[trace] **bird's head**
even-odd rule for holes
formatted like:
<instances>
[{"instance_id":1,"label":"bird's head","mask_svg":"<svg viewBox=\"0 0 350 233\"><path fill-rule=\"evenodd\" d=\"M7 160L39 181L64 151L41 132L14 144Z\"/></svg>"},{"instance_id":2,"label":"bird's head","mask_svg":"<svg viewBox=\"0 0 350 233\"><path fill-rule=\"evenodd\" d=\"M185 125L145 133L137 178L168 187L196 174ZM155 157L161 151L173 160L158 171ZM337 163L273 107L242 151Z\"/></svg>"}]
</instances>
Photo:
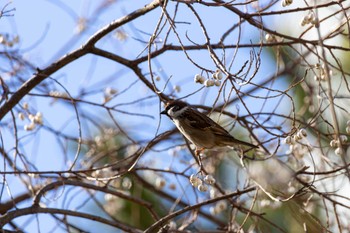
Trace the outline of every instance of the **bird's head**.
<instances>
[{"instance_id":1,"label":"bird's head","mask_svg":"<svg viewBox=\"0 0 350 233\"><path fill-rule=\"evenodd\" d=\"M174 119L178 118L180 116L189 108L188 104L182 101L176 100L172 100L174 101L168 101L170 102L166 103L165 108L160 114L163 114L168 116L169 118Z\"/></svg>"}]
</instances>

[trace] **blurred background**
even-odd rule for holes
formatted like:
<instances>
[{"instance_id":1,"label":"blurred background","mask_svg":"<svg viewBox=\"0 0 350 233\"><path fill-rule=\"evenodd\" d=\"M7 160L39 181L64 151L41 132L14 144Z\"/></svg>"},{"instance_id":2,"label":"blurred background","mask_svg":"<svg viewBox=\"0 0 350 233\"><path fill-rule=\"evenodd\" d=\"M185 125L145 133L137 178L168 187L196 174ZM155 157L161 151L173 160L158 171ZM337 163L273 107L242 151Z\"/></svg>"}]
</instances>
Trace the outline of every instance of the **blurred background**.
<instances>
[{"instance_id":1,"label":"blurred background","mask_svg":"<svg viewBox=\"0 0 350 233\"><path fill-rule=\"evenodd\" d=\"M348 137L350 133L349 96L349 3L345 1L197 1L185 0L154 2L141 0L65 1L38 0L34 1L0 1L0 94L0 145L1 161L0 224L3 229L23 232L347 232L349 223L349 166ZM198 166L198 159L193 152L194 148L176 129L170 119L160 115L165 103L172 99L181 99L212 118L237 138L260 146L242 155L241 150L224 149L204 151L202 156L203 170Z\"/></svg>"}]
</instances>

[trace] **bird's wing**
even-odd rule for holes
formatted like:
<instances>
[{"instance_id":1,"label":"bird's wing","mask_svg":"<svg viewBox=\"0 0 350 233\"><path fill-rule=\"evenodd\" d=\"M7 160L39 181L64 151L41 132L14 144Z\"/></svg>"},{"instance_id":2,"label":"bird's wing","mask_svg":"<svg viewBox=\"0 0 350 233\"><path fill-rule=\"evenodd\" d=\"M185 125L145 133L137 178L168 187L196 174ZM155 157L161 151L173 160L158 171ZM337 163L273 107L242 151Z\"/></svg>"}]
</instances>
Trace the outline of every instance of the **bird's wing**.
<instances>
[{"instance_id":1,"label":"bird's wing","mask_svg":"<svg viewBox=\"0 0 350 233\"><path fill-rule=\"evenodd\" d=\"M193 109L191 109L192 112L186 116L190 126L196 129L200 129L205 132L206 131L210 130L216 137L228 140L233 142L237 144L240 144L255 148L259 147L258 146L242 141L239 140L230 135L229 132L210 118L204 114L200 112Z\"/></svg>"},{"instance_id":2,"label":"bird's wing","mask_svg":"<svg viewBox=\"0 0 350 233\"><path fill-rule=\"evenodd\" d=\"M199 129L201 129L205 131L207 130L211 130L214 134L225 136L230 136L230 134L222 127L210 118L204 114L200 112L193 109L190 110L192 110L191 114L188 115L187 118L190 122L189 124L193 127Z\"/></svg>"}]
</instances>

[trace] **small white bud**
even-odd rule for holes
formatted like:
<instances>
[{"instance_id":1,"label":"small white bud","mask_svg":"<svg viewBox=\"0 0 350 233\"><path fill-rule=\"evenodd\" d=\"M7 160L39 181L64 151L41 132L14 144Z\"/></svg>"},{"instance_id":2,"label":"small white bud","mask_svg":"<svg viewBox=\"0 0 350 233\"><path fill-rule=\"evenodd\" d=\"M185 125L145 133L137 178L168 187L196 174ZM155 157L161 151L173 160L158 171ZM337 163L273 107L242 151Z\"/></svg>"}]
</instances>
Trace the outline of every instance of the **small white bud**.
<instances>
[{"instance_id":1,"label":"small white bud","mask_svg":"<svg viewBox=\"0 0 350 233\"><path fill-rule=\"evenodd\" d=\"M214 81L210 79L207 79L206 81L205 79L204 86L209 87L213 86L214 85Z\"/></svg>"},{"instance_id":2,"label":"small white bud","mask_svg":"<svg viewBox=\"0 0 350 233\"><path fill-rule=\"evenodd\" d=\"M177 225L175 221L170 221L168 225L169 226L168 230L173 230L171 231L176 230L177 230Z\"/></svg>"},{"instance_id":3,"label":"small white bud","mask_svg":"<svg viewBox=\"0 0 350 233\"><path fill-rule=\"evenodd\" d=\"M300 140L304 137L303 136L300 132L299 130L296 135L296 138L297 136L298 140Z\"/></svg>"},{"instance_id":4,"label":"small white bud","mask_svg":"<svg viewBox=\"0 0 350 233\"><path fill-rule=\"evenodd\" d=\"M292 137L291 136L287 136L284 140L284 143L289 145L292 144Z\"/></svg>"},{"instance_id":5,"label":"small white bud","mask_svg":"<svg viewBox=\"0 0 350 233\"><path fill-rule=\"evenodd\" d=\"M25 115L21 112L18 114L18 118L23 121L25 119Z\"/></svg>"},{"instance_id":6,"label":"small white bud","mask_svg":"<svg viewBox=\"0 0 350 233\"><path fill-rule=\"evenodd\" d=\"M122 185L122 187L126 189L130 189L132 187L132 183L130 179L128 177L124 177L126 178L123 178Z\"/></svg>"},{"instance_id":7,"label":"small white bud","mask_svg":"<svg viewBox=\"0 0 350 233\"><path fill-rule=\"evenodd\" d=\"M281 4L283 8L284 7L285 7L292 4L293 2L293 0L283 0Z\"/></svg>"},{"instance_id":8,"label":"small white bud","mask_svg":"<svg viewBox=\"0 0 350 233\"><path fill-rule=\"evenodd\" d=\"M199 184L198 186L198 190L201 192L206 192L208 190L208 186L204 184Z\"/></svg>"},{"instance_id":9,"label":"small white bud","mask_svg":"<svg viewBox=\"0 0 350 233\"><path fill-rule=\"evenodd\" d=\"M109 202L114 201L118 198L117 197L109 193L108 193L104 195L104 198L106 202Z\"/></svg>"},{"instance_id":10,"label":"small white bud","mask_svg":"<svg viewBox=\"0 0 350 233\"><path fill-rule=\"evenodd\" d=\"M297 135L299 134L297 134L293 135L292 139L293 138L296 143L298 141L302 138Z\"/></svg>"},{"instance_id":11,"label":"small white bud","mask_svg":"<svg viewBox=\"0 0 350 233\"><path fill-rule=\"evenodd\" d=\"M220 80L224 77L223 76L220 70L216 70L215 74L214 72L212 76L214 79Z\"/></svg>"},{"instance_id":12,"label":"small white bud","mask_svg":"<svg viewBox=\"0 0 350 233\"><path fill-rule=\"evenodd\" d=\"M348 125L346 126L350 126L350 120L348 120L346 124Z\"/></svg>"},{"instance_id":13,"label":"small white bud","mask_svg":"<svg viewBox=\"0 0 350 233\"><path fill-rule=\"evenodd\" d=\"M300 135L303 137L307 137L307 131L303 128L299 130Z\"/></svg>"},{"instance_id":14,"label":"small white bud","mask_svg":"<svg viewBox=\"0 0 350 233\"><path fill-rule=\"evenodd\" d=\"M216 193L215 189L211 188L213 189L210 189L209 195L210 193L210 198L212 199L217 197L217 193Z\"/></svg>"},{"instance_id":15,"label":"small white bud","mask_svg":"<svg viewBox=\"0 0 350 233\"><path fill-rule=\"evenodd\" d=\"M169 189L174 190L176 190L176 184L173 183L169 185Z\"/></svg>"},{"instance_id":16,"label":"small white bud","mask_svg":"<svg viewBox=\"0 0 350 233\"><path fill-rule=\"evenodd\" d=\"M28 117L31 122L34 122L35 116L33 114L29 114Z\"/></svg>"},{"instance_id":17,"label":"small white bud","mask_svg":"<svg viewBox=\"0 0 350 233\"><path fill-rule=\"evenodd\" d=\"M174 89L178 94L181 90L181 87L177 85L176 86L175 84Z\"/></svg>"},{"instance_id":18,"label":"small white bud","mask_svg":"<svg viewBox=\"0 0 350 233\"><path fill-rule=\"evenodd\" d=\"M221 212L227 209L227 203L225 201L222 200L218 202L217 201L216 208Z\"/></svg>"},{"instance_id":19,"label":"small white bud","mask_svg":"<svg viewBox=\"0 0 350 233\"><path fill-rule=\"evenodd\" d=\"M204 78L204 77L199 74L196 74L194 78L194 82L197 83L203 84L205 79Z\"/></svg>"},{"instance_id":20,"label":"small white bud","mask_svg":"<svg viewBox=\"0 0 350 233\"><path fill-rule=\"evenodd\" d=\"M309 22L309 15L305 15L307 16L303 16L301 23L301 26L304 26L308 24Z\"/></svg>"},{"instance_id":21,"label":"small white bud","mask_svg":"<svg viewBox=\"0 0 350 233\"><path fill-rule=\"evenodd\" d=\"M221 81L219 80L215 80L214 82L215 86L221 86Z\"/></svg>"},{"instance_id":22,"label":"small white bud","mask_svg":"<svg viewBox=\"0 0 350 233\"><path fill-rule=\"evenodd\" d=\"M271 203L271 201L266 199L264 199L260 201L261 208L262 207L270 207Z\"/></svg>"},{"instance_id":23,"label":"small white bud","mask_svg":"<svg viewBox=\"0 0 350 233\"><path fill-rule=\"evenodd\" d=\"M215 182L215 178L211 175L206 175L204 178L204 182L210 185L214 184Z\"/></svg>"},{"instance_id":24,"label":"small white bud","mask_svg":"<svg viewBox=\"0 0 350 233\"><path fill-rule=\"evenodd\" d=\"M22 109L28 109L29 106L27 102L24 102L22 107L24 108Z\"/></svg>"},{"instance_id":25,"label":"small white bud","mask_svg":"<svg viewBox=\"0 0 350 233\"><path fill-rule=\"evenodd\" d=\"M349 134L350 134L350 126L347 126L346 129L346 133Z\"/></svg>"},{"instance_id":26,"label":"small white bud","mask_svg":"<svg viewBox=\"0 0 350 233\"><path fill-rule=\"evenodd\" d=\"M198 175L193 174L189 177L191 178L189 179L192 186L197 187L202 184L202 180L198 177L196 176Z\"/></svg>"},{"instance_id":27,"label":"small white bud","mask_svg":"<svg viewBox=\"0 0 350 233\"><path fill-rule=\"evenodd\" d=\"M35 129L35 123L33 122L29 123L31 124L24 125L24 130L27 131L31 131Z\"/></svg>"},{"instance_id":28,"label":"small white bud","mask_svg":"<svg viewBox=\"0 0 350 233\"><path fill-rule=\"evenodd\" d=\"M341 147L337 147L335 150L335 154L340 156L341 154L342 156L343 151Z\"/></svg>"},{"instance_id":29,"label":"small white bud","mask_svg":"<svg viewBox=\"0 0 350 233\"><path fill-rule=\"evenodd\" d=\"M282 7L286 7L287 5L285 0L282 0L282 4L281 2Z\"/></svg>"},{"instance_id":30,"label":"small white bud","mask_svg":"<svg viewBox=\"0 0 350 233\"><path fill-rule=\"evenodd\" d=\"M340 135L340 141L343 143L347 142L348 139L347 136L343 135Z\"/></svg>"},{"instance_id":31,"label":"small white bud","mask_svg":"<svg viewBox=\"0 0 350 233\"><path fill-rule=\"evenodd\" d=\"M339 143L338 142L338 141L333 139L333 140L330 141L330 146L333 148L337 147Z\"/></svg>"},{"instance_id":32,"label":"small white bud","mask_svg":"<svg viewBox=\"0 0 350 233\"><path fill-rule=\"evenodd\" d=\"M319 23L317 18L315 17L313 17L310 22L310 23L314 25L318 25L318 23Z\"/></svg>"},{"instance_id":33,"label":"small white bud","mask_svg":"<svg viewBox=\"0 0 350 233\"><path fill-rule=\"evenodd\" d=\"M110 96L116 94L117 92L117 90L111 87L107 87L104 92L106 96L107 95Z\"/></svg>"},{"instance_id":34,"label":"small white bud","mask_svg":"<svg viewBox=\"0 0 350 233\"><path fill-rule=\"evenodd\" d=\"M33 118L34 123L42 125L43 123L42 117L42 113L41 112L37 112L35 116L34 115L34 120Z\"/></svg>"},{"instance_id":35,"label":"small white bud","mask_svg":"<svg viewBox=\"0 0 350 233\"><path fill-rule=\"evenodd\" d=\"M268 33L268 34L265 35L265 38L266 42L271 43L271 42L275 42L276 40L275 36Z\"/></svg>"},{"instance_id":36,"label":"small white bud","mask_svg":"<svg viewBox=\"0 0 350 233\"><path fill-rule=\"evenodd\" d=\"M162 178L161 177L157 177L155 184L155 186L157 189L161 189L166 185L166 181Z\"/></svg>"}]
</instances>

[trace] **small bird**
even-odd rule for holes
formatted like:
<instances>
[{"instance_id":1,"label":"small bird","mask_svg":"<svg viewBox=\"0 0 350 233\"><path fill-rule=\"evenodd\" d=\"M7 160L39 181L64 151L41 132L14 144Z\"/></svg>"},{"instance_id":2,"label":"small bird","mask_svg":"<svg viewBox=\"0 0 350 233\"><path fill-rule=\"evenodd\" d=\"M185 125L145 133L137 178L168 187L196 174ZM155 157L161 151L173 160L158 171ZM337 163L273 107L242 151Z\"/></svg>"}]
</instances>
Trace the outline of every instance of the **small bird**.
<instances>
[{"instance_id":1,"label":"small bird","mask_svg":"<svg viewBox=\"0 0 350 233\"><path fill-rule=\"evenodd\" d=\"M236 139L231 135L222 127L210 118L204 114L190 107L187 103L178 100L174 100L167 103L164 111L160 113L167 115L174 123L179 130L190 142L194 144L196 148L195 153L197 156L205 149L212 149L212 148L229 146L234 147L238 145L242 145L247 146L253 148L257 148L258 146Z\"/></svg>"}]
</instances>

